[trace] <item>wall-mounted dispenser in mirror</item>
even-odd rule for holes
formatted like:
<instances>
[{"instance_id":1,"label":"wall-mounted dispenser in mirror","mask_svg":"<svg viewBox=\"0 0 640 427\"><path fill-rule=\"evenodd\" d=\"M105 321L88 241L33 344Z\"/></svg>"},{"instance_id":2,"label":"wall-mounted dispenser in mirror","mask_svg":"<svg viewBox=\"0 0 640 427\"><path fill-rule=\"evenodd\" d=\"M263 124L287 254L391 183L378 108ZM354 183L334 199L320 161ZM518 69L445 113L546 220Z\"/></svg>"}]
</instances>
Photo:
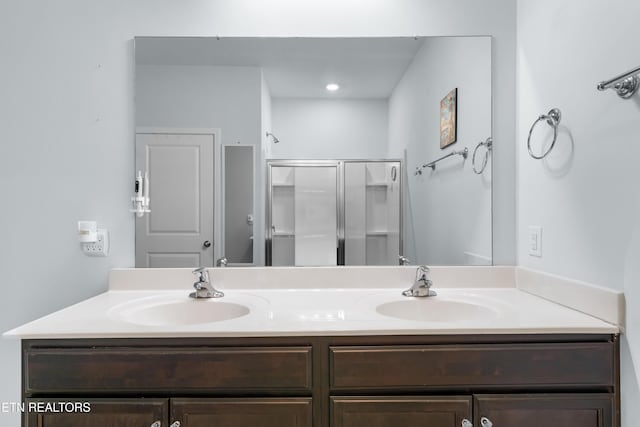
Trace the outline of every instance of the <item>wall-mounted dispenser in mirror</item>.
<instances>
[{"instance_id":1,"label":"wall-mounted dispenser in mirror","mask_svg":"<svg viewBox=\"0 0 640 427\"><path fill-rule=\"evenodd\" d=\"M385 176L394 182L383 190L363 187L364 210L357 221L346 217L344 199L324 204L336 212L327 223L336 224L323 244L332 248L323 265L397 264L400 255L416 264L443 265L492 265L491 194L491 161L482 174L475 174L468 160L445 162L415 178L412 170L425 162L474 145L491 134L491 37L487 37L279 38L136 37L135 41L136 75L135 81L137 165L146 165L152 186L153 212L136 222L136 266L177 267L213 266L215 259L226 257L231 265L318 265L304 250L305 243L314 241L314 228L304 221L314 221L313 206L301 204L311 193L345 195L348 184L341 174L332 175L330 184L314 177L307 191L274 208L268 166L288 162L349 164L365 160L374 166L353 169L363 182L371 182L375 165L391 162ZM440 149L440 102L452 89L456 87L456 141ZM288 207L301 215L291 216L291 230L298 230L285 257L273 258L272 239L284 230L272 222ZM353 235L355 229L364 230L361 249L341 247L345 235ZM254 147L253 155L234 156L234 164L224 168L231 146ZM394 242L382 246L381 224L393 217ZM171 144L157 134L151 142L148 129L159 129L177 136ZM368 212L367 206L388 206L389 197L398 199L398 207ZM195 237L177 244L170 241L178 235ZM339 90L328 90L329 84L338 84ZM201 130L214 130L207 139ZM142 149L146 140L154 149ZM153 247L141 248L152 239ZM276 191L285 194L287 187Z\"/></svg>"},{"instance_id":2,"label":"wall-mounted dispenser in mirror","mask_svg":"<svg viewBox=\"0 0 640 427\"><path fill-rule=\"evenodd\" d=\"M150 185L148 173L147 171L143 175L141 170L138 170L135 178L134 191L134 195L131 199L132 203L132 209L129 211L135 213L138 218L142 217L146 213L150 213L150 204L149 191Z\"/></svg>"}]
</instances>

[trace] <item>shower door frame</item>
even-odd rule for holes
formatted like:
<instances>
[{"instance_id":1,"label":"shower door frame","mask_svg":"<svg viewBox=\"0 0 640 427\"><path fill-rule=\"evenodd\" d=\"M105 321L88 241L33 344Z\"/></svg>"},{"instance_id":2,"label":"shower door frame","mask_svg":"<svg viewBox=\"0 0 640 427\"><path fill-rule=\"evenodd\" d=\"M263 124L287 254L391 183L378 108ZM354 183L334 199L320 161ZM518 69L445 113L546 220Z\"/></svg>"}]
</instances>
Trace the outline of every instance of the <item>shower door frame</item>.
<instances>
[{"instance_id":1,"label":"shower door frame","mask_svg":"<svg viewBox=\"0 0 640 427\"><path fill-rule=\"evenodd\" d=\"M273 198L272 173L272 167L336 167L336 236L337 242L336 265L344 265L344 183L342 182L343 176L343 162L340 160L267 160L266 169L267 174L266 203L265 250L265 266L272 266L273 244L272 214Z\"/></svg>"},{"instance_id":2,"label":"shower door frame","mask_svg":"<svg viewBox=\"0 0 640 427\"><path fill-rule=\"evenodd\" d=\"M404 204L404 176L403 161L399 159L338 159L330 160L326 159L318 160L284 159L266 159L266 197L265 228L265 266L272 266L273 245L272 212L273 200L272 167L336 167L336 216L337 231L336 233L337 243L336 266L345 266L345 163L380 163L397 162L399 166L399 190L400 194L399 209L399 251L398 257L404 255L403 236Z\"/></svg>"}]
</instances>

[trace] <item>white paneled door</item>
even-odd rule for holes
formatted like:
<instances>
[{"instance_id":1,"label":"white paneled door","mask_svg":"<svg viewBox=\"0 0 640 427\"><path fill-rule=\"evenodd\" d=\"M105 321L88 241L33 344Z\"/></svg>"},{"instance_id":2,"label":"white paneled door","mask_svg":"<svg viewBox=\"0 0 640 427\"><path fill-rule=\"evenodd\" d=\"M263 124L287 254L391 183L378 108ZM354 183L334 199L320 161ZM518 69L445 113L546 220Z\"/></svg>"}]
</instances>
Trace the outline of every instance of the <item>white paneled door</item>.
<instances>
[{"instance_id":1,"label":"white paneled door","mask_svg":"<svg viewBox=\"0 0 640 427\"><path fill-rule=\"evenodd\" d=\"M149 175L150 187L150 205L151 213L136 219L136 238L135 263L136 267L190 267L214 265L214 206L215 134L175 133L136 133L136 170L147 171Z\"/></svg>"}]
</instances>

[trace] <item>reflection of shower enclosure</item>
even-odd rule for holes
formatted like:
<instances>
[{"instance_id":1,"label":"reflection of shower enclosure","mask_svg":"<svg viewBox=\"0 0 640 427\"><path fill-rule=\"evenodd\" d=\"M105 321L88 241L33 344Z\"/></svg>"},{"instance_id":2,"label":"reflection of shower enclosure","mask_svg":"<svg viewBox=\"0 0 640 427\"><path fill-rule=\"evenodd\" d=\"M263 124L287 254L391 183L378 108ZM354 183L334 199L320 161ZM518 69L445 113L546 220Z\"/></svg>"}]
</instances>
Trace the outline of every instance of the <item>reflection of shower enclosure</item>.
<instances>
[{"instance_id":1,"label":"reflection of shower enclosure","mask_svg":"<svg viewBox=\"0 0 640 427\"><path fill-rule=\"evenodd\" d=\"M340 160L320 161L295 160L279 161L274 160L267 163L268 180L267 211L266 264L277 266L350 265L375 265L396 264L402 251L401 238L401 162L397 161Z\"/></svg>"}]
</instances>

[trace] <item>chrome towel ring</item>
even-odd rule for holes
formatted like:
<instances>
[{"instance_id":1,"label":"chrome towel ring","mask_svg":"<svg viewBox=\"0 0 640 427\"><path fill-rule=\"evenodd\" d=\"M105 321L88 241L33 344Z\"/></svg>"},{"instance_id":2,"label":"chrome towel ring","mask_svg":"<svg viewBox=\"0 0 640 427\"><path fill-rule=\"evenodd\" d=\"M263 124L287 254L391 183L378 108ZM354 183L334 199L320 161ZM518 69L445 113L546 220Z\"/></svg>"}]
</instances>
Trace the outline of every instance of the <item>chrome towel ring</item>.
<instances>
[{"instance_id":1,"label":"chrome towel ring","mask_svg":"<svg viewBox=\"0 0 640 427\"><path fill-rule=\"evenodd\" d=\"M558 126L560 122L561 118L561 112L558 108L554 108L546 114L540 115L538 119L533 123L529 132L527 144L528 151L531 157L535 159L542 159L546 157L553 148L556 142ZM533 130L537 124L544 120L548 124L553 127L554 134L552 143L546 151L542 155L538 156L534 154L531 148L531 137Z\"/></svg>"},{"instance_id":2,"label":"chrome towel ring","mask_svg":"<svg viewBox=\"0 0 640 427\"><path fill-rule=\"evenodd\" d=\"M488 162L489 153L491 152L492 148L492 138L490 137L483 141L478 143L475 148L472 157L472 166L474 173L478 174L482 174L484 171ZM482 146L487 147L484 153L484 157L481 165L478 170L476 166L476 157L478 150Z\"/></svg>"}]
</instances>

